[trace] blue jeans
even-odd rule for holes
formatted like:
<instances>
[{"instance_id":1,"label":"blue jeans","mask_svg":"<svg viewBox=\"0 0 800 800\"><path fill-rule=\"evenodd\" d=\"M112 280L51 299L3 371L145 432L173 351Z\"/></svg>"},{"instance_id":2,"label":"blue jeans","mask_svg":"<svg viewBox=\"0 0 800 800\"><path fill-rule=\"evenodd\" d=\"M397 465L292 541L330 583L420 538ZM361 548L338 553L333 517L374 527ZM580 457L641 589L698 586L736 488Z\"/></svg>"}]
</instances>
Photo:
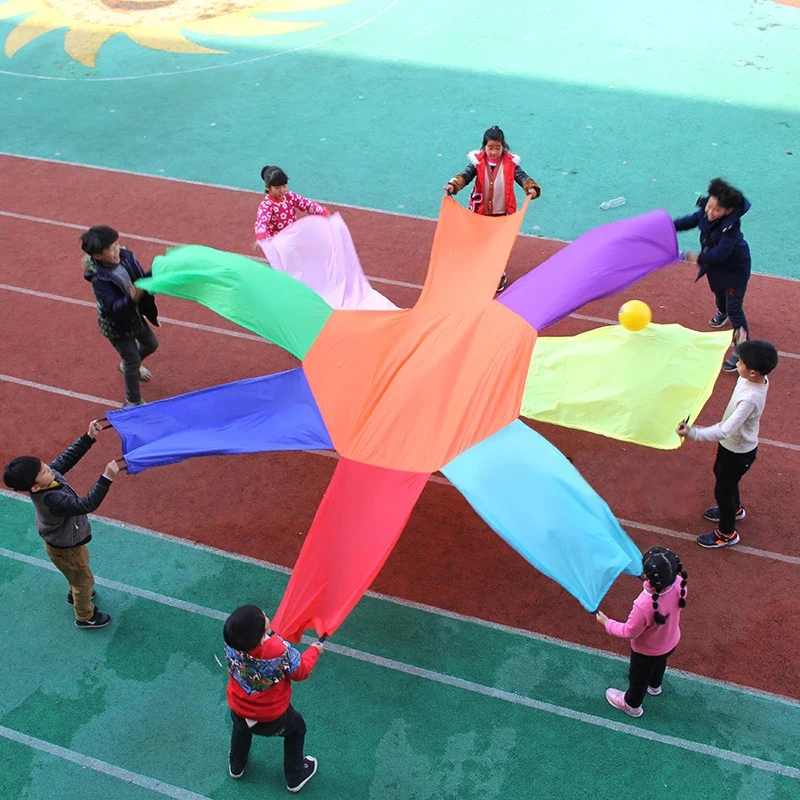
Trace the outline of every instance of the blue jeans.
<instances>
[{"instance_id":1,"label":"blue jeans","mask_svg":"<svg viewBox=\"0 0 800 800\"><path fill-rule=\"evenodd\" d=\"M743 302L747 287L746 285L740 288L720 290L715 293L716 304L718 311L727 315L736 335L741 330L745 332L744 340L749 339L749 330L747 320L743 310Z\"/></svg>"}]
</instances>

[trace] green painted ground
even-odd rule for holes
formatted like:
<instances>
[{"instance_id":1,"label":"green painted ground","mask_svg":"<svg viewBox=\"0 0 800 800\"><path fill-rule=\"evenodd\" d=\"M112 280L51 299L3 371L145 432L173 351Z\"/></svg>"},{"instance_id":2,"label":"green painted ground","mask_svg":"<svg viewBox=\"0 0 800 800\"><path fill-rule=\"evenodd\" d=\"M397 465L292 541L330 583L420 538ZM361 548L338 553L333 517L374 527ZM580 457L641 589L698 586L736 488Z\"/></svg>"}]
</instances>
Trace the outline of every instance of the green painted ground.
<instances>
[{"instance_id":1,"label":"green painted ground","mask_svg":"<svg viewBox=\"0 0 800 800\"><path fill-rule=\"evenodd\" d=\"M4 151L258 189L261 165L279 162L291 176L293 189L327 200L435 217L442 183L465 164L465 152L479 145L485 127L499 123L545 191L526 220L526 231L567 240L607 220L662 206L676 214L688 213L709 179L720 173L741 186L754 204L743 228L752 246L756 271L800 278L800 229L796 216L800 170L800 61L797 57L800 10L765 0L686 0L644 5L638 0L508 0L500 5L477 0L433 4L424 0L356 0L319 11L277 15L272 18L324 20L327 26L274 37L240 39L192 33L190 21L182 26L188 38L228 51L222 55L169 54L137 45L120 32L102 46L95 69L80 65L64 53L64 28L42 35L10 57L0 55L0 99L5 123L1 146ZM597 209L601 201L621 195L628 205L606 214ZM26 18L20 14L0 23L0 39ZM44 0L7 0L17 7L37 8ZM214 10L214 0L198 0L190 5ZM236 7L255 7L255 0L242 0ZM691 234L681 238L684 247L696 242Z\"/></svg>"},{"instance_id":2,"label":"green painted ground","mask_svg":"<svg viewBox=\"0 0 800 800\"><path fill-rule=\"evenodd\" d=\"M607 685L622 684L626 664L619 660L367 597L336 636L310 681L295 688L295 702L308 721L307 751L320 758L320 773L303 793L311 797L383 800L439 800L443 798L620 798L668 796L753 800L797 797L800 786L800 706L673 674L667 677L664 696L647 699L645 716L633 722L607 706L602 694ZM278 742L257 739L244 780L236 783L226 776L227 726L224 696L225 674L213 658L221 653L221 616L243 602L274 608L285 586L285 575L257 565L96 521L91 559L100 582L98 604L115 617L109 629L90 633L74 628L62 576L49 570L28 504L0 495L4 534L0 556L0 598L6 610L2 627L8 663L0 676L0 796L13 798L109 797L136 800L158 793L3 738L8 729L98 760L178 788L212 798L284 797ZM656 742L630 735L639 731L654 732ZM763 758L767 771L745 762ZM740 763L721 758L715 746Z\"/></svg>"}]
</instances>

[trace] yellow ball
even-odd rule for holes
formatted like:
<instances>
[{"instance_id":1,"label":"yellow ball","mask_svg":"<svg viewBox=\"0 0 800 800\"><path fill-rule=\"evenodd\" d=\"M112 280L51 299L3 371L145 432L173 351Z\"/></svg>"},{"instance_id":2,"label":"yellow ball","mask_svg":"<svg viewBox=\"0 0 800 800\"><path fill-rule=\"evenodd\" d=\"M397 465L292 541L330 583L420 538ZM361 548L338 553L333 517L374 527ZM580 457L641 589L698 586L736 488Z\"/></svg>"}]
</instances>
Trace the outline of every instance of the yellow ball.
<instances>
[{"instance_id":1,"label":"yellow ball","mask_svg":"<svg viewBox=\"0 0 800 800\"><path fill-rule=\"evenodd\" d=\"M652 320L652 313L650 307L642 301L638 300L630 300L623 304L618 313L618 318L621 325L628 330L633 331L639 331L645 328Z\"/></svg>"}]
</instances>

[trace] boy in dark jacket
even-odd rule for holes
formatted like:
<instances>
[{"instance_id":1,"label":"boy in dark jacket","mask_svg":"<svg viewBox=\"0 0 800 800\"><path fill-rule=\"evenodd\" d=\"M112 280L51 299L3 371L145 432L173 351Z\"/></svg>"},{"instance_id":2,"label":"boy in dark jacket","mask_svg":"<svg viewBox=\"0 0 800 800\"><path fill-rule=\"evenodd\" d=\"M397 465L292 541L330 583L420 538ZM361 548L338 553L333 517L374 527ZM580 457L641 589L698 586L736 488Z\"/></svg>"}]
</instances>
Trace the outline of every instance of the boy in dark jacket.
<instances>
[{"instance_id":1,"label":"boy in dark jacket","mask_svg":"<svg viewBox=\"0 0 800 800\"><path fill-rule=\"evenodd\" d=\"M302 653L272 631L266 615L256 606L246 605L238 608L227 619L224 626L225 656L229 675L227 695L233 726L229 755L229 773L232 778L241 778L248 760L253 734L269 737L278 736L284 738L284 770L288 791L298 793L317 772L316 758L303 754L306 725L302 717L291 705L292 683L309 677L323 649L322 641L314 643Z\"/></svg>"},{"instance_id":2,"label":"boy in dark jacket","mask_svg":"<svg viewBox=\"0 0 800 800\"><path fill-rule=\"evenodd\" d=\"M706 274L711 290L715 293L717 312L709 322L710 327L722 328L729 319L734 329L734 345L750 339L748 325L743 309L743 301L751 271L751 260L749 247L741 232L741 218L752 206L741 192L720 178L715 178L709 184L707 196L697 200L698 211L673 221L677 232L699 227L701 249L700 253L690 252L685 255L686 260L699 266L697 281ZM727 372L735 372L738 368L735 354L724 361L722 369Z\"/></svg>"},{"instance_id":3,"label":"boy in dark jacket","mask_svg":"<svg viewBox=\"0 0 800 800\"><path fill-rule=\"evenodd\" d=\"M105 627L111 620L110 615L102 613L94 605L94 578L89 565L89 555L87 545L91 539L91 528L87 515L99 507L120 469L115 460L109 463L86 497L80 498L63 476L88 452L102 428L99 421L95 420L90 425L87 433L80 437L49 465L36 457L24 456L13 459L5 468L4 479L5 485L16 491L28 491L33 503L37 530L44 541L47 554L53 564L67 579L70 587L66 602L74 605L76 626L89 629Z\"/></svg>"},{"instance_id":4,"label":"boy in dark jacket","mask_svg":"<svg viewBox=\"0 0 800 800\"><path fill-rule=\"evenodd\" d=\"M153 375L141 362L158 348L158 341L146 320L158 327L156 304L152 296L134 285L138 279L150 276L151 272L145 272L131 251L120 247L118 232L107 226L94 226L81 235L81 246L86 255L83 261L85 279L91 283L97 303L98 321L101 333L106 336L122 358L119 369L125 375L126 407L142 404L139 381L148 382Z\"/></svg>"}]
</instances>

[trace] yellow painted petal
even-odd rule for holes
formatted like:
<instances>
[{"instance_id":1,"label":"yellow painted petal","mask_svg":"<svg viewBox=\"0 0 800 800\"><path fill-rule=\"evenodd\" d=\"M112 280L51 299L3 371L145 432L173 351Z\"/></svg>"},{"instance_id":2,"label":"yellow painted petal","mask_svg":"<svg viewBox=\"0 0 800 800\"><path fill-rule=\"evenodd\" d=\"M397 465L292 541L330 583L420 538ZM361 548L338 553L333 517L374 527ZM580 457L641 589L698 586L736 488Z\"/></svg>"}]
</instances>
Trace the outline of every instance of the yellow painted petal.
<instances>
[{"instance_id":1,"label":"yellow painted petal","mask_svg":"<svg viewBox=\"0 0 800 800\"><path fill-rule=\"evenodd\" d=\"M8 57L12 56L23 47L39 37L61 27L53 22L52 18L48 15L42 14L34 14L23 21L9 33L5 43L5 52Z\"/></svg>"},{"instance_id":2,"label":"yellow painted petal","mask_svg":"<svg viewBox=\"0 0 800 800\"><path fill-rule=\"evenodd\" d=\"M95 67L97 54L101 46L117 32L113 29L105 26L84 26L69 29L65 36L64 46L66 51L72 58L88 67Z\"/></svg>"},{"instance_id":3,"label":"yellow painted petal","mask_svg":"<svg viewBox=\"0 0 800 800\"><path fill-rule=\"evenodd\" d=\"M30 14L36 10L36 5L29 0L10 0L0 5L0 19L5 19L24 14Z\"/></svg>"},{"instance_id":4,"label":"yellow painted petal","mask_svg":"<svg viewBox=\"0 0 800 800\"><path fill-rule=\"evenodd\" d=\"M133 41L141 46L153 49L170 52L197 54L220 54L226 52L205 47L185 39L177 28L170 32L155 26L136 26L127 28L122 31Z\"/></svg>"},{"instance_id":5,"label":"yellow painted petal","mask_svg":"<svg viewBox=\"0 0 800 800\"><path fill-rule=\"evenodd\" d=\"M209 35L239 37L255 37L272 36L300 31L323 24L315 22L302 22L280 21L256 18L242 14L236 14L189 24L188 29L192 31Z\"/></svg>"},{"instance_id":6,"label":"yellow painted petal","mask_svg":"<svg viewBox=\"0 0 800 800\"><path fill-rule=\"evenodd\" d=\"M265 0L250 10L250 13L288 13L304 11L312 11L320 9L349 3L353 0Z\"/></svg>"}]
</instances>

